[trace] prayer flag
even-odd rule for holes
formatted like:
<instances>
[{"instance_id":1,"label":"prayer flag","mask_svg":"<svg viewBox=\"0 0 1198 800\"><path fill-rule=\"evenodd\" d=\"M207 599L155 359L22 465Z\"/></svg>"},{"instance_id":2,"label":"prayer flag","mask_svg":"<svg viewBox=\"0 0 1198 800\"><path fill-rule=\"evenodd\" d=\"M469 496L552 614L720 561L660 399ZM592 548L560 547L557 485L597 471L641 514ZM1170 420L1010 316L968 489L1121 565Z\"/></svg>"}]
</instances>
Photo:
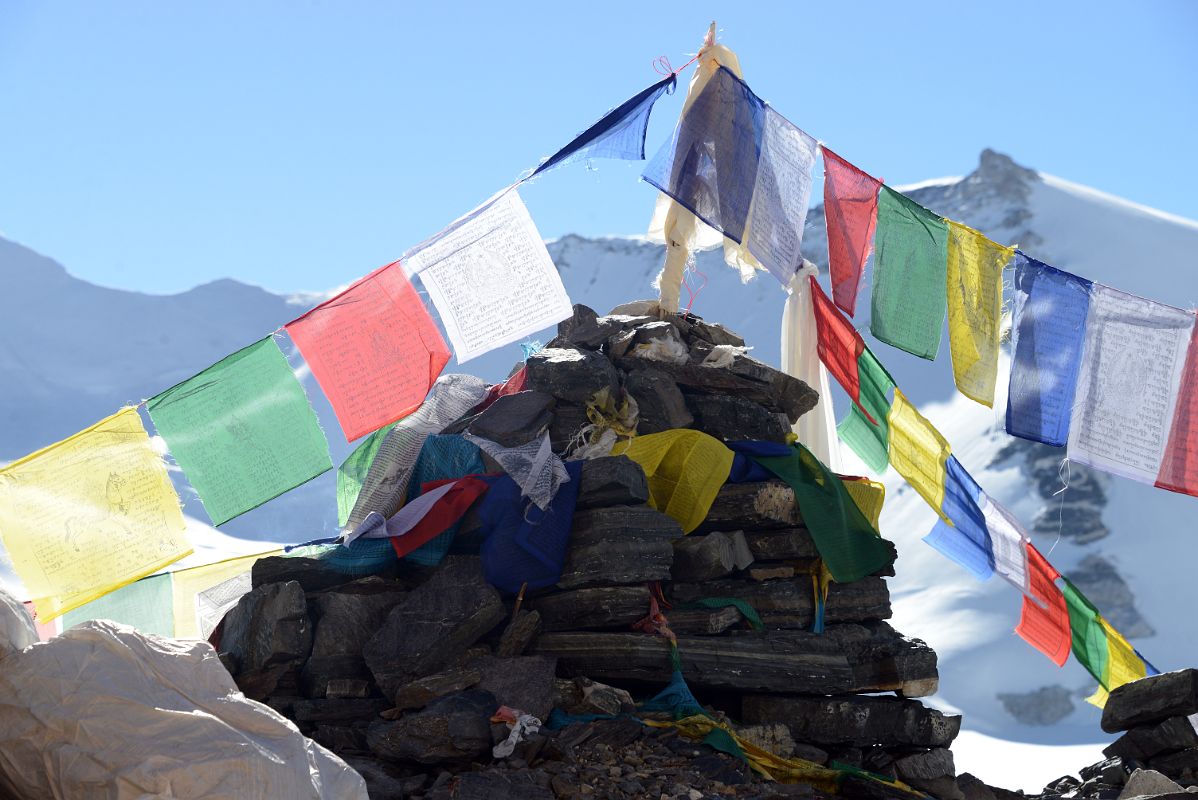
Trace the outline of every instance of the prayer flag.
<instances>
[{"instance_id":1,"label":"prayer flag","mask_svg":"<svg viewBox=\"0 0 1198 800\"><path fill-rule=\"evenodd\" d=\"M228 610L252 588L250 572L255 561L261 558L282 554L281 549L247 556L237 557L209 564L148 576L66 613L59 619L62 631L87 620L106 619L133 626L141 632L176 638L194 638L207 639ZM49 631L50 636L59 631Z\"/></svg>"},{"instance_id":2,"label":"prayer flag","mask_svg":"<svg viewBox=\"0 0 1198 800\"><path fill-rule=\"evenodd\" d=\"M870 350L866 347L857 360L857 372L860 388L857 405L850 406L848 415L837 427L838 436L876 473L885 472L889 459L889 415L891 404L886 394L895 389L896 383Z\"/></svg>"},{"instance_id":3,"label":"prayer flag","mask_svg":"<svg viewBox=\"0 0 1198 800\"><path fill-rule=\"evenodd\" d=\"M1098 689L1087 701L1100 707L1104 706L1110 690L1147 675L1147 665L1121 634L1109 625L1085 596L1067 579L1063 578L1063 592L1067 605L1071 630L1072 651L1077 659L1099 683Z\"/></svg>"},{"instance_id":4,"label":"prayer flag","mask_svg":"<svg viewBox=\"0 0 1198 800\"><path fill-rule=\"evenodd\" d=\"M941 506L940 516L931 532L923 540L945 556L970 572L979 580L986 580L995 573L995 557L991 538L982 509L984 494L976 482L955 457L950 455L946 463L946 477L944 499Z\"/></svg>"},{"instance_id":5,"label":"prayer flag","mask_svg":"<svg viewBox=\"0 0 1198 800\"><path fill-rule=\"evenodd\" d=\"M572 306L557 270L517 190L507 190L410 253L404 265L411 274L419 274L445 326L459 364L498 347L520 340L571 315Z\"/></svg>"},{"instance_id":6,"label":"prayer flag","mask_svg":"<svg viewBox=\"0 0 1198 800\"><path fill-rule=\"evenodd\" d=\"M1105 675L1109 674L1107 670L1108 648L1105 628L1099 622L1100 617L1097 610L1082 593L1066 578L1062 577L1063 589L1071 630L1071 648L1074 655L1084 668L1099 682L1101 691Z\"/></svg>"},{"instance_id":7,"label":"prayer flag","mask_svg":"<svg viewBox=\"0 0 1198 800\"><path fill-rule=\"evenodd\" d=\"M551 587L560 580L570 536L581 480L582 461L576 460L565 463L570 480L562 484L549 507L543 510L534 504L522 502L520 486L508 475L485 477L491 485L476 511L484 532L481 553L483 569L487 582L505 592L516 594L526 582L529 590Z\"/></svg>"},{"instance_id":8,"label":"prayer flag","mask_svg":"<svg viewBox=\"0 0 1198 800\"><path fill-rule=\"evenodd\" d=\"M34 601L40 621L44 623L177 561L190 553L179 502L163 462L153 446L135 407L127 407L74 436L49 446L0 469L0 535L15 570Z\"/></svg>"},{"instance_id":9,"label":"prayer flag","mask_svg":"<svg viewBox=\"0 0 1198 800\"><path fill-rule=\"evenodd\" d=\"M380 268L285 326L331 403L348 442L391 423L417 409L450 357L449 348L398 262Z\"/></svg>"},{"instance_id":10,"label":"prayer flag","mask_svg":"<svg viewBox=\"0 0 1198 800\"><path fill-rule=\"evenodd\" d=\"M254 563L263 558L282 555L283 550L275 550L231 558L217 562L175 571L171 575L175 637L207 639L226 614L243 596L252 590L251 574Z\"/></svg>"},{"instance_id":11,"label":"prayer flag","mask_svg":"<svg viewBox=\"0 0 1198 800\"><path fill-rule=\"evenodd\" d=\"M724 66L719 68L683 115L672 138L645 168L644 179L729 239L748 248L749 252L785 286L803 261L800 252L818 143L755 95L745 82Z\"/></svg>"},{"instance_id":12,"label":"prayer flag","mask_svg":"<svg viewBox=\"0 0 1198 800\"><path fill-rule=\"evenodd\" d=\"M946 274L948 227L943 220L905 196L883 185L878 201L872 298L871 329L876 338L922 358L934 360L938 350L946 309Z\"/></svg>"},{"instance_id":13,"label":"prayer flag","mask_svg":"<svg viewBox=\"0 0 1198 800\"><path fill-rule=\"evenodd\" d=\"M1184 390L1179 392L1166 449L1155 485L1159 488L1192 495L1198 495L1198 325L1191 334L1186 356L1186 361L1180 385Z\"/></svg>"},{"instance_id":14,"label":"prayer flag","mask_svg":"<svg viewBox=\"0 0 1198 800\"><path fill-rule=\"evenodd\" d=\"M560 165L586 158L607 158L631 160L643 160L645 156L645 142L647 127L653 105L665 93L672 92L676 84L676 76L672 74L657 83L647 88L610 111L568 144L537 167L529 177L540 174Z\"/></svg>"},{"instance_id":15,"label":"prayer flag","mask_svg":"<svg viewBox=\"0 0 1198 800\"><path fill-rule=\"evenodd\" d=\"M945 493L946 463L952 448L939 432L918 411L905 397L899 389L894 388L894 400L889 413L889 456L891 464L930 506L943 516L941 509Z\"/></svg>"},{"instance_id":16,"label":"prayer flag","mask_svg":"<svg viewBox=\"0 0 1198 800\"><path fill-rule=\"evenodd\" d=\"M1000 246L977 231L949 219L947 253L947 308L951 355L956 385L963 395L992 408L998 368L1002 290L1002 270L1014 254L1014 248Z\"/></svg>"},{"instance_id":17,"label":"prayer flag","mask_svg":"<svg viewBox=\"0 0 1198 800\"><path fill-rule=\"evenodd\" d=\"M159 574L140 579L68 612L61 619L63 631L91 619L108 619L132 626L142 633L171 637L175 635L172 609L171 574Z\"/></svg>"},{"instance_id":18,"label":"prayer flag","mask_svg":"<svg viewBox=\"0 0 1198 800\"><path fill-rule=\"evenodd\" d=\"M464 477L450 481L448 488L424 514L404 531L391 537L390 541L397 555L401 558L413 554L458 524L461 519L479 497L488 490L489 484L480 478Z\"/></svg>"},{"instance_id":19,"label":"prayer flag","mask_svg":"<svg viewBox=\"0 0 1198 800\"><path fill-rule=\"evenodd\" d=\"M214 525L220 525L329 470L332 466L323 432L301 386L272 335L229 356L204 371L149 400L146 407L159 433L198 493Z\"/></svg>"},{"instance_id":20,"label":"prayer flag","mask_svg":"<svg viewBox=\"0 0 1198 800\"><path fill-rule=\"evenodd\" d=\"M337 469L336 480L336 491L338 506L338 525L343 528L347 523L351 512L360 494L367 475L384 440L396 423L392 423L373 432L360 443Z\"/></svg>"},{"instance_id":21,"label":"prayer flag","mask_svg":"<svg viewBox=\"0 0 1198 800\"><path fill-rule=\"evenodd\" d=\"M984 494L981 509L989 534L995 573L1026 595L1029 591L1029 571L1026 544L1031 539L1013 514L990 497Z\"/></svg>"},{"instance_id":22,"label":"prayer flag","mask_svg":"<svg viewBox=\"0 0 1198 800\"><path fill-rule=\"evenodd\" d=\"M1092 289L1083 357L1069 431L1068 456L1072 460L1140 482L1155 484L1162 469L1195 319L1193 313L1173 308L1095 283Z\"/></svg>"},{"instance_id":23,"label":"prayer flag","mask_svg":"<svg viewBox=\"0 0 1198 800\"><path fill-rule=\"evenodd\" d=\"M481 474L486 472L479 447L460 435L432 434L424 441L413 470L408 490L409 502L422 495L426 483ZM438 565L447 553L460 527L457 522L446 528L441 535L406 556L409 561L428 566ZM524 375L523 367L519 374Z\"/></svg>"},{"instance_id":24,"label":"prayer flag","mask_svg":"<svg viewBox=\"0 0 1198 800\"><path fill-rule=\"evenodd\" d=\"M1012 331L1012 360L1005 428L1009 434L1055 446L1064 446L1068 438L1070 416L1077 386L1090 302L1092 282L1048 266L1017 251L1014 278L1014 319Z\"/></svg>"},{"instance_id":25,"label":"prayer flag","mask_svg":"<svg viewBox=\"0 0 1198 800\"><path fill-rule=\"evenodd\" d=\"M851 164L829 149L821 146L824 166L824 206L829 264L833 298L836 304L851 316L855 314L855 305L865 265L872 250L878 210L878 196L882 183Z\"/></svg>"},{"instance_id":26,"label":"prayer flag","mask_svg":"<svg viewBox=\"0 0 1198 800\"><path fill-rule=\"evenodd\" d=\"M1104 707L1110 692L1126 683L1143 678L1147 676L1147 665L1126 639L1103 618L1099 615L1098 622L1106 636L1108 652L1104 677L1095 693L1085 700L1100 708Z\"/></svg>"},{"instance_id":27,"label":"prayer flag","mask_svg":"<svg viewBox=\"0 0 1198 800\"><path fill-rule=\"evenodd\" d=\"M712 436L695 430L675 429L658 433L643 435L616 444L610 455L624 455L639 464L647 477L650 496L649 505L679 522L684 533L690 533L702 523L720 489L728 479L734 458L733 451Z\"/></svg>"},{"instance_id":28,"label":"prayer flag","mask_svg":"<svg viewBox=\"0 0 1198 800\"><path fill-rule=\"evenodd\" d=\"M370 512L376 512L385 519L395 514L409 497L409 482L425 441L432 434L438 433L471 410L487 396L487 385L475 376L460 374L445 374L435 382L427 398L417 411L395 424L387 435L383 436L375 454L362 473L361 484L345 525L355 527L362 523ZM368 553L368 546L362 545L363 560L351 553L347 558L347 568L355 570L354 563L364 561L363 568L377 563L377 553ZM336 558L346 555L347 548L338 548ZM383 554L392 559L394 555L388 547Z\"/></svg>"},{"instance_id":29,"label":"prayer flag","mask_svg":"<svg viewBox=\"0 0 1198 800\"><path fill-rule=\"evenodd\" d=\"M756 456L749 452L754 461L772 472L792 488L796 503L801 510L804 524L810 532L823 561L835 581L845 583L859 580L880 570L892 562L893 556L890 545L878 535L877 531L858 506L845 482L825 467L801 444L795 443L789 456ZM756 443L734 443L730 446L739 449L744 444Z\"/></svg>"},{"instance_id":30,"label":"prayer flag","mask_svg":"<svg viewBox=\"0 0 1198 800\"><path fill-rule=\"evenodd\" d=\"M824 292L815 277L811 275L810 280L814 314L817 325L817 350L819 358L856 404L860 404L861 389L858 371L858 360L866 348L861 336L848 320L840 314ZM878 419L863 408L866 418L873 422Z\"/></svg>"},{"instance_id":31,"label":"prayer flag","mask_svg":"<svg viewBox=\"0 0 1198 800\"><path fill-rule=\"evenodd\" d=\"M1068 657L1071 646L1071 635L1069 615L1064 596L1055 583L1056 578L1060 577L1057 571L1029 541L1026 546L1030 577L1030 591L1032 596L1023 598L1020 622L1014 630L1028 643L1040 651L1058 666L1063 666Z\"/></svg>"}]
</instances>

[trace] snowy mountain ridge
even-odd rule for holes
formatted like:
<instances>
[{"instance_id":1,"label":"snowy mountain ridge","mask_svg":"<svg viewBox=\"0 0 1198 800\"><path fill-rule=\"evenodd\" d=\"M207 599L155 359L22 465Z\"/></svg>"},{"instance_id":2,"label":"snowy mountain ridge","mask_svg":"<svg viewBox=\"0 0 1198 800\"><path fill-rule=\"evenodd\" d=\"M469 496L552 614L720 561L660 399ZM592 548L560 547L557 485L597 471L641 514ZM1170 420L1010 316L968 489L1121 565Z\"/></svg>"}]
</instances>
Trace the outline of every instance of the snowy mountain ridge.
<instances>
[{"instance_id":1,"label":"snowy mountain ridge","mask_svg":"<svg viewBox=\"0 0 1198 800\"><path fill-rule=\"evenodd\" d=\"M98 287L73 278L58 263L9 241L0 241L0 370L0 460L12 459L67 436L126 404L160 391L284 324L328 292L283 296L226 279L174 295L148 295ZM983 487L1026 523L1037 544L1161 670L1192 664L1198 617L1185 611L1198 603L1198 592L1186 554L1198 501L1064 463L1064 451L1011 438L1003 430L1007 362L1004 355L995 410L984 408L955 392L946 343L935 363L922 361L870 338L868 285L862 290L855 322L906 393L953 444L955 454ZM1101 741L1096 711L1080 701L1093 682L1073 660L1060 670L1012 634L1019 615L1019 597L997 579L981 584L918 540L933 526L932 510L890 470L882 533L896 542L900 556L891 585L897 629L926 640L940 653L942 706L962 710L972 734L1014 741L1077 745ZM1060 268L1166 303L1183 306L1198 298L1198 273L1183 268L1198 250L1198 224L1021 166L987 149L973 173L897 187L939 215L949 216ZM586 238L569 234L547 244L572 299L603 312L632 298L653 296L651 284L662 263L662 248L638 236ZM777 365L784 290L766 273L745 285L715 251L697 256L693 311L743 334L757 358ZM258 552L274 542L297 542L328 533L335 523L331 473L215 531L195 522L196 564L230 552ZM514 344L447 370L471 372L496 381L521 357ZM319 388L308 375L303 378L337 461L350 451ZM807 258L826 268L826 242L822 206L809 212L803 246ZM185 483L179 482L191 516L204 517ZM534 337L548 342L551 330Z\"/></svg>"}]
</instances>

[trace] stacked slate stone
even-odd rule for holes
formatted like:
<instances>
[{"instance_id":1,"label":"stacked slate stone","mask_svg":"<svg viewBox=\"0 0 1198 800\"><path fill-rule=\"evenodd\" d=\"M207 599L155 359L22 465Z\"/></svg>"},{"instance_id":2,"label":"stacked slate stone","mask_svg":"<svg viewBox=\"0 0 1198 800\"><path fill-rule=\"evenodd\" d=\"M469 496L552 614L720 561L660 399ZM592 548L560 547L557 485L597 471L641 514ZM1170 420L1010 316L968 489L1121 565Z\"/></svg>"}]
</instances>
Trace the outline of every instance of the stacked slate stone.
<instances>
[{"instance_id":1,"label":"stacked slate stone","mask_svg":"<svg viewBox=\"0 0 1198 800\"><path fill-rule=\"evenodd\" d=\"M1164 796L1190 797L1198 785L1198 669L1191 668L1152 676L1123 685L1112 691L1103 711L1101 725L1105 732L1123 734L1103 750L1106 760L1081 769L1078 778L1064 776L1045 787L1043 797L1090 798L1097 800L1116 800L1120 797Z\"/></svg>"},{"instance_id":2,"label":"stacked slate stone","mask_svg":"<svg viewBox=\"0 0 1198 800\"><path fill-rule=\"evenodd\" d=\"M649 507L648 483L639 465L622 455L585 460L565 564L556 586L513 598L486 584L478 555L460 551L433 569L405 565L354 581L309 558L267 558L254 565L253 589L223 621L219 651L245 693L269 703L364 772L375 796L436 795L430 783L437 772L489 769L492 748L509 730L489 720L500 704L546 719L555 707L572 714L620 714L669 683L673 672L669 639L640 625L660 597L689 688L714 713L735 723L741 735L782 755L846 765L903 781L938 797L960 799L950 747L961 722L917 702L937 689L936 655L923 641L905 639L886 622L891 612L886 580L893 566L853 583L831 584L824 611L825 631L814 633L819 556L790 487L779 480L725 485L699 528L685 536L676 520ZM466 431L512 447L548 428L555 451L564 456L587 439L588 405L604 389L616 408L629 396L637 404L637 435L694 427L724 441L754 439L781 442L817 398L807 385L747 356L737 334L688 314L663 319L634 312L600 316L578 305L550 345L528 359L526 388L445 429ZM527 770L516 796L572 796L549 778L555 759L573 763L577 724L559 734L545 730L522 743L512 762ZM881 784L852 779L843 788L846 795L887 796ZM477 541L478 520L467 514L458 541ZM611 786L605 797L640 796Z\"/></svg>"}]
</instances>

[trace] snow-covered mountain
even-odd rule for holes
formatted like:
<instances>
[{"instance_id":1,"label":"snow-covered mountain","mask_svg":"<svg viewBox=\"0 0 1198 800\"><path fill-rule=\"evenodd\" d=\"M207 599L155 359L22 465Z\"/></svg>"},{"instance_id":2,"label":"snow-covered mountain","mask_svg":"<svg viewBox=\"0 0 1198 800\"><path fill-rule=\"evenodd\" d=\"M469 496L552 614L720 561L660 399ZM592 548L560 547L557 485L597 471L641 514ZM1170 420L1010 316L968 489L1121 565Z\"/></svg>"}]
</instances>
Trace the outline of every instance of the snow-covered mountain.
<instances>
[{"instance_id":1,"label":"snow-covered mountain","mask_svg":"<svg viewBox=\"0 0 1198 800\"><path fill-rule=\"evenodd\" d=\"M11 459L71 434L123 405L154 394L282 325L314 301L309 297L284 297L226 279L178 295L158 296L100 288L72 277L58 263L0 238L0 460ZM1198 501L1063 463L1064 451L1012 439L1002 431L1003 395L991 411L954 392L946 342L936 363L925 362L869 338L866 301L856 321L902 388L953 444L955 454L988 492L1012 509L1033 532L1036 543L1161 670L1193 664L1198 636L1198 587L1192 579L1192 525ZM1060 670L1014 635L1020 598L998 579L981 584L918 540L933 526L933 512L891 471L882 533L896 541L900 555L892 585L896 628L927 640L941 656L941 704L964 712L967 731L960 744L984 751L996 739L1047 744L1089 744L1101 741L1097 711L1081 701L1093 682L1073 660ZM1187 268L1198 251L1198 223L1164 214L1021 166L987 149L972 174L899 188L936 213L959 220L1004 243L1015 243L1047 263L1150 298L1186 307L1198 294L1198 272ZM651 284L662 262L662 249L637 238L565 236L548 244L571 297L602 312L629 299L653 296ZM698 257L693 311L742 333L760 359L778 364L783 289L767 274L745 285L714 251ZM264 541L295 542L326 535L334 526L333 477L327 475L215 531L195 522L196 561L210 561L215 552L262 550ZM522 352L515 344L451 369L498 380L507 374ZM338 461L349 449L318 386L295 359ZM815 207L809 215L803 250L812 261L826 266L823 208ZM1076 746L1058 774L1091 751ZM187 506L193 517L204 518L193 497ZM1006 785L1009 775L981 775Z\"/></svg>"}]
</instances>

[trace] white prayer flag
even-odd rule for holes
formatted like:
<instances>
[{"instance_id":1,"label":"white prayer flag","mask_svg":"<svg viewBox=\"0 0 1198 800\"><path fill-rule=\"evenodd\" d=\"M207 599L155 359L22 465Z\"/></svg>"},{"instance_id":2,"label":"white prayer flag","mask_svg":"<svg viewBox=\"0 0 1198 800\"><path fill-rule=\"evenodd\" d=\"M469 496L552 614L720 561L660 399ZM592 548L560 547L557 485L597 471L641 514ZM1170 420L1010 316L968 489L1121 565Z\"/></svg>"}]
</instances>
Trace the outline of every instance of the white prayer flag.
<instances>
[{"instance_id":1,"label":"white prayer flag","mask_svg":"<svg viewBox=\"0 0 1198 800\"><path fill-rule=\"evenodd\" d=\"M802 262L800 248L805 225L812 183L812 175L818 147L816 140L787 120L771 107L766 106L761 148L745 237L749 252L786 287Z\"/></svg>"},{"instance_id":2,"label":"white prayer flag","mask_svg":"<svg viewBox=\"0 0 1198 800\"><path fill-rule=\"evenodd\" d=\"M409 274L418 274L439 313L452 344L459 364L503 345L515 342L572 315L572 305L559 275L528 212L516 191L511 190L459 221L406 257L404 265Z\"/></svg>"},{"instance_id":3,"label":"white prayer flag","mask_svg":"<svg viewBox=\"0 0 1198 800\"><path fill-rule=\"evenodd\" d=\"M1173 421L1182 374L1195 318L1194 314L1097 284L1093 284L1081 367L1070 425L1067 454L1071 460L1144 483L1156 483Z\"/></svg>"},{"instance_id":4,"label":"white prayer flag","mask_svg":"<svg viewBox=\"0 0 1198 800\"><path fill-rule=\"evenodd\" d=\"M1025 544L1029 537L1018 521L1003 507L987 495L983 495L981 508L991 540L995 574L1007 581L1026 595L1031 596L1029 589L1029 574L1027 554Z\"/></svg>"}]
</instances>

